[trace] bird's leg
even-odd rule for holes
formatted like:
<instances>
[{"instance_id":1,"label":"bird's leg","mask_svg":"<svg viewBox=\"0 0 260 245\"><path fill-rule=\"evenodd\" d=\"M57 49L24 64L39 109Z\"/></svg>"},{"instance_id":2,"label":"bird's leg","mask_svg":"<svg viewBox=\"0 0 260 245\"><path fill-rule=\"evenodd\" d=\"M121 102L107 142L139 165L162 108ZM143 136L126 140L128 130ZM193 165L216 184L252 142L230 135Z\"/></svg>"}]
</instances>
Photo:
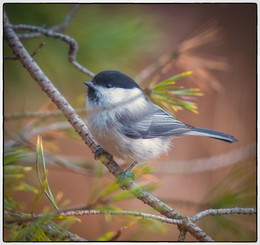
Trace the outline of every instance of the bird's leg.
<instances>
[{"instance_id":1,"label":"bird's leg","mask_svg":"<svg viewBox=\"0 0 260 245\"><path fill-rule=\"evenodd\" d=\"M134 162L134 163L130 165L130 167L125 170L118 178L118 180L117 180L120 186L123 187L130 181L133 181L135 179L135 175L134 173L130 173L131 169L137 164L137 161Z\"/></svg>"},{"instance_id":2,"label":"bird's leg","mask_svg":"<svg viewBox=\"0 0 260 245\"><path fill-rule=\"evenodd\" d=\"M133 167L137 164L137 161L134 161L134 163L132 163L128 169L123 172L125 173L129 173Z\"/></svg>"}]
</instances>

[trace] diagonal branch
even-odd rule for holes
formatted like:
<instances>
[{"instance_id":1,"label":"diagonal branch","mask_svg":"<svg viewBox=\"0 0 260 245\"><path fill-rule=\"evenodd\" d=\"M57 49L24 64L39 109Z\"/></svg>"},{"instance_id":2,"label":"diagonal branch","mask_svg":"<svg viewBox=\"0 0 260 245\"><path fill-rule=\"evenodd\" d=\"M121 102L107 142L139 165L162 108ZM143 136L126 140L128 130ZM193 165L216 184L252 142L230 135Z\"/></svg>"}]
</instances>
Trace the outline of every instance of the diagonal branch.
<instances>
[{"instance_id":1,"label":"diagonal branch","mask_svg":"<svg viewBox=\"0 0 260 245\"><path fill-rule=\"evenodd\" d=\"M42 224L44 225L42 226L47 230L53 233L57 233L60 238L59 239L60 241L64 240L66 241L81 242L85 242L89 241L71 232L67 231L63 229L61 229L51 223Z\"/></svg>"}]
</instances>

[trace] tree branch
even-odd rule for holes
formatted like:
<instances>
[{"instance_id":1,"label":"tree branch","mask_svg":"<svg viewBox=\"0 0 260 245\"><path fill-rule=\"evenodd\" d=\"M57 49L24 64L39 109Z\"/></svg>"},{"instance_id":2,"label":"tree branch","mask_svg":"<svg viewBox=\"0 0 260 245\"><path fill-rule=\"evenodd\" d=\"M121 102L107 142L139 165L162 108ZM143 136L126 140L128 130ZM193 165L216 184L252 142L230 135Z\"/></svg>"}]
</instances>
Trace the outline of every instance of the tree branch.
<instances>
[{"instance_id":1,"label":"tree branch","mask_svg":"<svg viewBox=\"0 0 260 245\"><path fill-rule=\"evenodd\" d=\"M184 229L180 229L179 228L180 232L178 240L179 242L184 241L185 241L186 236L187 232L188 231Z\"/></svg>"},{"instance_id":2,"label":"tree branch","mask_svg":"<svg viewBox=\"0 0 260 245\"><path fill-rule=\"evenodd\" d=\"M183 225L180 227L178 228L181 230L185 230L189 231L192 236L196 238L200 241L206 241L210 242L214 241L211 237L198 226L192 222L191 222L189 218L188 217L183 220Z\"/></svg>"},{"instance_id":3,"label":"tree branch","mask_svg":"<svg viewBox=\"0 0 260 245\"><path fill-rule=\"evenodd\" d=\"M95 215L99 214L122 215L128 215L140 217L157 220L166 223L171 224L178 225L180 232L178 241L184 241L186 236L186 232L189 231L193 236L197 238L201 241L213 241L213 239L206 234L203 230L194 224L198 220L209 215L237 214L256 214L256 208L242 208L234 207L236 208L213 209L209 209L198 213L190 217L187 217L183 219L176 219L168 218L157 215L141 212L125 210L71 210L59 212L56 214L63 216L63 217L74 216ZM9 212L5 212L5 215L12 217L4 222L9 223L19 223L30 222L47 214L43 214L26 216L13 215ZM50 215L54 215L57 213L51 213Z\"/></svg>"},{"instance_id":4,"label":"tree branch","mask_svg":"<svg viewBox=\"0 0 260 245\"><path fill-rule=\"evenodd\" d=\"M63 31L67 26L71 20L78 10L80 6L80 4L75 4L69 13L65 18L63 22L61 24L57 25L54 26L50 28L53 31Z\"/></svg>"},{"instance_id":5,"label":"tree branch","mask_svg":"<svg viewBox=\"0 0 260 245\"><path fill-rule=\"evenodd\" d=\"M75 4L68 15L67 15L62 23L58 25L56 25L48 29L54 31L59 32L63 31L67 26L72 18L75 14L79 8L80 6L80 4ZM44 34L37 32L33 33L28 33L18 34L18 36L20 39L24 39L37 38L42 36Z\"/></svg>"},{"instance_id":6,"label":"tree branch","mask_svg":"<svg viewBox=\"0 0 260 245\"><path fill-rule=\"evenodd\" d=\"M78 49L78 45L75 39L74 39L67 35L61 33L55 32L49 29L48 31L47 29L40 27L22 24L17 24L19 25L15 25L12 27L16 30L27 30L37 32L49 37L57 38L69 44L69 62L73 64L74 66L82 72L93 78L95 74L84 67L76 61L76 56Z\"/></svg>"},{"instance_id":7,"label":"tree branch","mask_svg":"<svg viewBox=\"0 0 260 245\"><path fill-rule=\"evenodd\" d=\"M59 229L58 227L50 223L45 223L47 224L43 224L43 228L47 229L49 231L59 233L57 234L61 237L61 241L63 240L67 240L77 242L85 242L89 241L79 236L78 235L63 229Z\"/></svg>"},{"instance_id":8,"label":"tree branch","mask_svg":"<svg viewBox=\"0 0 260 245\"><path fill-rule=\"evenodd\" d=\"M178 225L182 224L183 221L179 219L173 219L164 217L157 215L141 212L125 210L97 210L92 209L88 210L71 210L62 212L58 212L46 214L42 214L26 216L26 217L23 215L19 216L18 214L12 214L11 212L5 211L5 215L11 217L5 221L5 222L9 224L14 223L20 223L31 222L37 219L46 215L55 215L55 214L63 216L63 217L74 216L95 215L100 214L121 215L128 215L140 217L157 220L166 223Z\"/></svg>"},{"instance_id":9,"label":"tree branch","mask_svg":"<svg viewBox=\"0 0 260 245\"><path fill-rule=\"evenodd\" d=\"M193 222L195 222L204 217L211 215L220 215L237 214L256 214L256 208L245 208L233 207L235 208L230 208L214 209L210 209L202 211L190 217L190 220Z\"/></svg>"},{"instance_id":10,"label":"tree branch","mask_svg":"<svg viewBox=\"0 0 260 245\"><path fill-rule=\"evenodd\" d=\"M27 222L31 222L38 218L42 217L46 215L50 215L52 216L56 214L64 217L73 216L95 215L99 214L122 215L128 215L140 217L157 220L166 223L171 224L178 225L179 231L180 229L179 241L184 241L186 236L186 232L188 231L197 238L201 241L213 241L203 230L194 224L198 220L209 215L248 214L256 214L256 208L240 208L236 207L234 208L212 209L205 210L194 215L190 217L186 217L183 219L176 219L168 218L157 215L141 212L125 210L97 210L93 209L89 210L70 210L45 214L34 215L28 216L16 214L10 213L12 212L5 211L5 217L10 217L5 219L5 223L9 224L14 223L19 223L19 224Z\"/></svg>"},{"instance_id":11,"label":"tree branch","mask_svg":"<svg viewBox=\"0 0 260 245\"><path fill-rule=\"evenodd\" d=\"M77 211L72 211L60 212L59 214L66 217L67 216L79 216L93 214L101 214L120 215L129 215L146 218L151 219L153 219L166 223L178 225L182 223L182 220L178 219L173 219L164 217L157 215L141 212L134 211L120 210L114 211L116 210L75 210Z\"/></svg>"}]
</instances>

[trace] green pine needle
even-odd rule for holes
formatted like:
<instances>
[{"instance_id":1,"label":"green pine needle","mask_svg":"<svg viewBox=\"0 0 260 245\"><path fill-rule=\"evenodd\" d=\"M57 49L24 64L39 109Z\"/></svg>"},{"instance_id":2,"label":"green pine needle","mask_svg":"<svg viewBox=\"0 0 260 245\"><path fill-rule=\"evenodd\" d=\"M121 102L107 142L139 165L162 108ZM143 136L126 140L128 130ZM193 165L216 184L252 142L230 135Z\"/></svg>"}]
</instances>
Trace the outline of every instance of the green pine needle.
<instances>
[{"instance_id":1,"label":"green pine needle","mask_svg":"<svg viewBox=\"0 0 260 245\"><path fill-rule=\"evenodd\" d=\"M37 174L40 184L41 185L40 190L35 199L31 212L33 213L34 209L36 205L39 201L43 194L44 193L51 202L57 211L59 211L59 209L56 203L49 186L47 176L47 172L44 155L43 145L41 136L38 135L37 139L36 154L36 170ZM42 166L44 175L42 180L40 173L40 159L41 157Z\"/></svg>"},{"instance_id":2,"label":"green pine needle","mask_svg":"<svg viewBox=\"0 0 260 245\"><path fill-rule=\"evenodd\" d=\"M182 109L186 109L194 113L198 113L197 107L194 102L188 100L188 97L199 96L203 96L203 94L199 88L185 88L182 86L175 86L176 80L186 77L192 74L191 70L183 73L173 76L161 82L153 87L146 90L147 94L151 101L157 104L161 107L166 110L175 112Z\"/></svg>"}]
</instances>

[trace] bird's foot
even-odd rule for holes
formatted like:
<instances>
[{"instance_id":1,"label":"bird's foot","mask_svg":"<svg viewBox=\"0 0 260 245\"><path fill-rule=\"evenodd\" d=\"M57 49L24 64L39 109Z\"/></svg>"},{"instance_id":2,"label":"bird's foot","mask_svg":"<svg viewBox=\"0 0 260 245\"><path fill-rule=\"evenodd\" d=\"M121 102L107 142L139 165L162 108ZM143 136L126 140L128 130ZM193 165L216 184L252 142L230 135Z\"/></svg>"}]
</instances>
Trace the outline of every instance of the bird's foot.
<instances>
[{"instance_id":1,"label":"bird's foot","mask_svg":"<svg viewBox=\"0 0 260 245\"><path fill-rule=\"evenodd\" d=\"M136 161L126 170L118 177L117 181L121 188L125 188L130 181L134 181L135 179L135 175L134 173L130 173L131 169L138 163Z\"/></svg>"},{"instance_id":2,"label":"bird's foot","mask_svg":"<svg viewBox=\"0 0 260 245\"><path fill-rule=\"evenodd\" d=\"M100 157L106 153L106 152L102 147L98 147L94 154L94 159L96 160L100 158Z\"/></svg>"}]
</instances>

